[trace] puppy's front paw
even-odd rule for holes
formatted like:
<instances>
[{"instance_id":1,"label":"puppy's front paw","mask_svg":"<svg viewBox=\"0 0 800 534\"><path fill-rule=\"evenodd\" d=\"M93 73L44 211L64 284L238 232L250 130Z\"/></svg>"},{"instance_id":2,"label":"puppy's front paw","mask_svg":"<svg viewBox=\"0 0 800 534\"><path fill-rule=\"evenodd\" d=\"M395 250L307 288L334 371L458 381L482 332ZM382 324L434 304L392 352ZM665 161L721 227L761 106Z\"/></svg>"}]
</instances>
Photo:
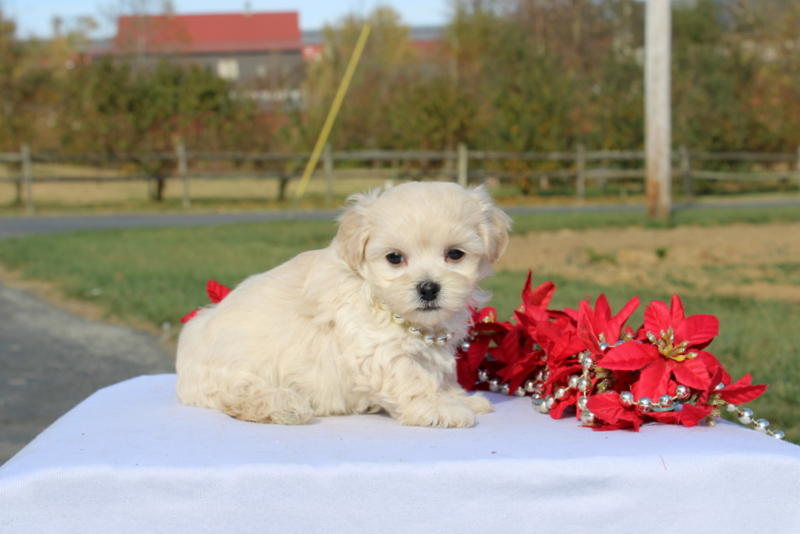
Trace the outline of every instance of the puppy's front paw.
<instances>
[{"instance_id":1,"label":"puppy's front paw","mask_svg":"<svg viewBox=\"0 0 800 534\"><path fill-rule=\"evenodd\" d=\"M463 399L469 408L478 415L489 413L494 411L494 407L490 401L480 392L467 396Z\"/></svg>"},{"instance_id":2,"label":"puppy's front paw","mask_svg":"<svg viewBox=\"0 0 800 534\"><path fill-rule=\"evenodd\" d=\"M476 413L466 405L453 399L440 398L436 400L416 400L409 403L399 416L398 421L405 425L447 428L466 428L474 425L476 420Z\"/></svg>"}]
</instances>

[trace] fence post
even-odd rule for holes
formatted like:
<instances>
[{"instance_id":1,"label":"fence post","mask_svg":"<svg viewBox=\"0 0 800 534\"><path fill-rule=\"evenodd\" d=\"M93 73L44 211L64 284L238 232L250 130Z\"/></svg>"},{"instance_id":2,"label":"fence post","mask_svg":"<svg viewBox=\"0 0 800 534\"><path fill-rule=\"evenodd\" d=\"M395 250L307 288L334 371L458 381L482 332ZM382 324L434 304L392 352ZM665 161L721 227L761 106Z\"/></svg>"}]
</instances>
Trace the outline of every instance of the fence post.
<instances>
[{"instance_id":1,"label":"fence post","mask_svg":"<svg viewBox=\"0 0 800 534\"><path fill-rule=\"evenodd\" d=\"M581 202L585 199L586 172L586 159L585 148L583 144L577 144L576 171L576 196L578 201Z\"/></svg>"},{"instance_id":2,"label":"fence post","mask_svg":"<svg viewBox=\"0 0 800 534\"><path fill-rule=\"evenodd\" d=\"M689 199L693 198L693 187L691 169L691 162L689 152L685 145L681 145L680 150L680 163L684 186L684 190L685 194Z\"/></svg>"},{"instance_id":3,"label":"fence post","mask_svg":"<svg viewBox=\"0 0 800 534\"><path fill-rule=\"evenodd\" d=\"M797 169L798 187L799 192L800 190L800 146L798 146L797 153Z\"/></svg>"},{"instance_id":4,"label":"fence post","mask_svg":"<svg viewBox=\"0 0 800 534\"><path fill-rule=\"evenodd\" d=\"M182 204L184 208L189 208L191 205L188 177L188 164L186 151L184 143L182 139L178 139L176 143L176 152L178 164L178 173L181 178L183 194Z\"/></svg>"},{"instance_id":5,"label":"fence post","mask_svg":"<svg viewBox=\"0 0 800 534\"><path fill-rule=\"evenodd\" d=\"M33 173L32 162L29 144L23 144L21 148L22 174L25 185L26 211L29 214L33 214L35 210L35 206L32 189Z\"/></svg>"},{"instance_id":6,"label":"fence post","mask_svg":"<svg viewBox=\"0 0 800 534\"><path fill-rule=\"evenodd\" d=\"M333 180L333 162L332 151L330 143L326 143L324 147L322 156L324 173L326 181L326 206L331 206L333 203L333 189L334 185Z\"/></svg>"},{"instance_id":7,"label":"fence post","mask_svg":"<svg viewBox=\"0 0 800 534\"><path fill-rule=\"evenodd\" d=\"M459 185L466 188L468 184L468 150L465 143L458 143L457 162L457 181Z\"/></svg>"},{"instance_id":8,"label":"fence post","mask_svg":"<svg viewBox=\"0 0 800 534\"><path fill-rule=\"evenodd\" d=\"M23 156L22 147L20 150L20 158L19 160L20 164L20 168L18 176L15 184L16 188L16 194L15 205L21 206L23 202L23 197L24 179L22 167Z\"/></svg>"}]
</instances>

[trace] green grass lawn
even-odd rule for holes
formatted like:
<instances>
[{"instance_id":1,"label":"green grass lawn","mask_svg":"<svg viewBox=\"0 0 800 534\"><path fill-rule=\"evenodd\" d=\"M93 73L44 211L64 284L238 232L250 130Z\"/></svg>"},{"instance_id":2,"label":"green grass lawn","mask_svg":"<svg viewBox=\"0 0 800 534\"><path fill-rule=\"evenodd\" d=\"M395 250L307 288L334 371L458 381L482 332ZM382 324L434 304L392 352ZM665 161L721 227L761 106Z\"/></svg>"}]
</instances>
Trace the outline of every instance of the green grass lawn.
<instances>
[{"instance_id":1,"label":"green grass lawn","mask_svg":"<svg viewBox=\"0 0 800 534\"><path fill-rule=\"evenodd\" d=\"M183 315L207 302L204 287L208 278L233 287L248 275L267 270L302 251L325 247L335 233L334 224L323 221L284 221L195 228L174 228L87 232L0 240L0 264L22 272L25 277L56 282L68 297L95 301L115 317L132 323L145 322L160 326L166 322L176 326ZM785 430L788 438L800 444L800 419L797 405L800 400L800 329L796 327L800 314L800 304L711 295L683 298L688 315L702 313L718 315L722 333L709 348L736 378L750 371L757 383L771 384L765 396L751 405L757 416L771 420L773 428ZM670 294L615 285L603 286L560 278L556 273L535 273L535 284L551 279L558 285L553 307L576 307L581 299L605 293L616 311L635 294L645 303L652 299L669 300ZM600 213L529 215L516 217L517 232L561 228L588 228L646 224L642 213ZM775 208L764 210L714 210L689 212L677 216L675 224L711 224L800 220L800 210ZM500 272L483 285L494 292L493 304L506 319L519 303L525 272ZM637 328L644 309L643 304L630 325Z\"/></svg>"},{"instance_id":2,"label":"green grass lawn","mask_svg":"<svg viewBox=\"0 0 800 534\"><path fill-rule=\"evenodd\" d=\"M670 222L648 221L643 211L588 212L584 211L518 214L514 216L514 233L524 234L534 231L547 231L563 229L581 230L596 228L628 227L633 226L656 228L668 228L686 225L711 226L739 223L760 224L800 221L800 206L777 206L771 207L736 208L699 208L676 210Z\"/></svg>"}]
</instances>

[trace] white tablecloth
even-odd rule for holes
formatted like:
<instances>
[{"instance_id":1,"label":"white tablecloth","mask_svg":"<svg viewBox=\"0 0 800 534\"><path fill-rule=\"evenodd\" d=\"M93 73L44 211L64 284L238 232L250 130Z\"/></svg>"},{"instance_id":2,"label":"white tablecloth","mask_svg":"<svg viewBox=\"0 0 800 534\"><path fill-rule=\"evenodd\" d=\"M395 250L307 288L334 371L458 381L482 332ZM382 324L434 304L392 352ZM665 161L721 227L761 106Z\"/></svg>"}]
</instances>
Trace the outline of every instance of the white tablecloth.
<instances>
[{"instance_id":1,"label":"white tablecloth","mask_svg":"<svg viewBox=\"0 0 800 534\"><path fill-rule=\"evenodd\" d=\"M277 532L415 533L642 532L800 532L800 447L730 424L692 428L650 425L637 434L625 431L597 432L579 427L574 419L556 421L533 412L528 399L491 395L498 411L481 417L472 429L432 429L401 426L384 414L321 418L306 426L292 427L241 422L214 411L183 406L175 399L173 374L141 377L101 390L68 413L0 468L0 533L130 533Z\"/></svg>"}]
</instances>

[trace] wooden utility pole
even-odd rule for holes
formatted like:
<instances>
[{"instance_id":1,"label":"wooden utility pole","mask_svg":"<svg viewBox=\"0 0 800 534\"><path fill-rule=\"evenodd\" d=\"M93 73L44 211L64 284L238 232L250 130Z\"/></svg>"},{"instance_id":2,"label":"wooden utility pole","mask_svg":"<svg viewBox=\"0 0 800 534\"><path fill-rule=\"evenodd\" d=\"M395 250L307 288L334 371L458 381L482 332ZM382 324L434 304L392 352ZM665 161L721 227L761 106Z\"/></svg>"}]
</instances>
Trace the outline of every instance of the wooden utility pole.
<instances>
[{"instance_id":1,"label":"wooden utility pole","mask_svg":"<svg viewBox=\"0 0 800 534\"><path fill-rule=\"evenodd\" d=\"M647 210L649 219L668 219L671 214L671 102L670 95L671 25L671 0L647 0L645 27L645 112L646 130L645 134L646 156L646 186L648 203Z\"/></svg>"}]
</instances>

